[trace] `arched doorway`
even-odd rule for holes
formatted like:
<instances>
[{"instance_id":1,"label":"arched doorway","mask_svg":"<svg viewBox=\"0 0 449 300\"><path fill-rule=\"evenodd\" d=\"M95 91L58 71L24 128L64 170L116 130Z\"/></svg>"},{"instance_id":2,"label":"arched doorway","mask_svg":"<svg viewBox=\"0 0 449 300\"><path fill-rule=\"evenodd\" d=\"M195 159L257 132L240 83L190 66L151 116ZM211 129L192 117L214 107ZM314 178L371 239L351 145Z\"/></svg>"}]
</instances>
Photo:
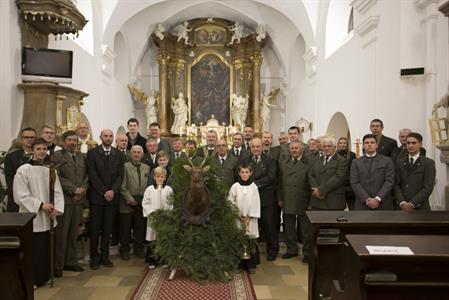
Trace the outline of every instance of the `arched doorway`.
<instances>
[{"instance_id":1,"label":"arched doorway","mask_svg":"<svg viewBox=\"0 0 449 300\"><path fill-rule=\"evenodd\" d=\"M345 137L348 138L349 144L350 149L351 147L351 136L348 123L346 118L343 113L339 112L336 112L332 117L329 122L327 129L326 134L333 137L337 140L341 137Z\"/></svg>"}]
</instances>

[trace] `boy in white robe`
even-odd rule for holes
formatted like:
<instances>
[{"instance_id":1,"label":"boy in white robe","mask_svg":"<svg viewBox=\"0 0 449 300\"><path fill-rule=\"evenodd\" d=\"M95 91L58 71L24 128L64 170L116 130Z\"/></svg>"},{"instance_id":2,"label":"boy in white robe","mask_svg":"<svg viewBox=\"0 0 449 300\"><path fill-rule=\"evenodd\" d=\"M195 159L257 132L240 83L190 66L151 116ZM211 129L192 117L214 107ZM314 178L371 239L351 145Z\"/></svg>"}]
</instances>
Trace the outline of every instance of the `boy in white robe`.
<instances>
[{"instance_id":1,"label":"boy in white robe","mask_svg":"<svg viewBox=\"0 0 449 300\"><path fill-rule=\"evenodd\" d=\"M40 137L34 141L32 148L33 152L33 159L19 168L14 178L13 188L14 194L14 200L19 206L19 212L35 213L36 217L33 220L33 262L34 284L40 286L46 283L50 278L50 219L54 219L54 225L57 226L56 215L62 215L64 211L64 198L62 188L57 175L54 188L54 204L49 203L50 197L49 186L49 166L42 165L47 154L48 147L46 141Z\"/></svg>"},{"instance_id":2,"label":"boy in white robe","mask_svg":"<svg viewBox=\"0 0 449 300\"><path fill-rule=\"evenodd\" d=\"M152 213L159 209L172 209L172 207L167 203L167 199L173 194L173 189L169 186L164 184L167 176L167 171L163 167L159 166L153 170L155 184L148 187L145 191L142 202L143 216L149 218ZM150 242L147 248L146 260L149 264L149 269L154 269L157 264L157 257L154 256L152 241L156 240L156 233L154 229L150 226L150 220L148 220L147 225L146 240Z\"/></svg>"},{"instance_id":3,"label":"boy in white robe","mask_svg":"<svg viewBox=\"0 0 449 300\"><path fill-rule=\"evenodd\" d=\"M252 173L251 167L248 165L241 165L239 168L239 180L231 186L229 193L229 199L239 210L239 215L237 224L241 228L245 228L246 232L250 239L251 259L247 260L242 260L241 265L242 268L247 269L250 274L255 274L256 265L260 263L260 255L256 241L259 236L258 225L258 220L260 217L260 198L257 186L253 181L251 177Z\"/></svg>"}]
</instances>

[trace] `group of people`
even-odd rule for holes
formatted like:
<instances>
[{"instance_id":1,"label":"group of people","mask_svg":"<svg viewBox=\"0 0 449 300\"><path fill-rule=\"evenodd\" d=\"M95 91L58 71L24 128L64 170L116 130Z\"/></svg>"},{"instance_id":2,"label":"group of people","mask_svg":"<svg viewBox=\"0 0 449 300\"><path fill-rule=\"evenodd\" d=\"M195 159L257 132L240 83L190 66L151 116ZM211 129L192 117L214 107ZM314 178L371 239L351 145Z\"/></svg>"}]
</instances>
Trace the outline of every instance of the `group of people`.
<instances>
[{"instance_id":1,"label":"group of people","mask_svg":"<svg viewBox=\"0 0 449 300\"><path fill-rule=\"evenodd\" d=\"M247 125L241 132L233 134L231 146L213 130L206 133L206 145L198 147L194 140L182 141L176 138L169 140L161 138L159 124L149 124L147 140L139 132L139 120L132 118L127 121L128 133L116 135L113 148L114 135L110 129L101 130L99 145L93 140L85 123L78 123L78 131L68 131L62 134L60 151L55 144L55 131L51 126L43 126L41 139L34 128L25 128L21 131L20 148L8 154L4 165L8 188L8 211L32 212L37 214L33 221L34 229L34 260L35 284L40 285L48 281L49 271L48 261L50 230L55 226L56 259L54 273L56 277L62 276L64 270L80 272L84 269L78 262L76 247L82 210L87 206L90 214L89 226L90 268L95 269L114 266L109 257L109 245L118 241L121 260L129 260L132 245L134 254L145 259L154 268L157 263L151 244L157 237L146 218L159 208L170 209L167 200L173 192L169 186L172 173L171 166L179 159L210 158L213 172L229 190L229 200L237 206L240 215L236 223L247 231L253 248L259 238L265 240L268 262L277 259L279 248L278 235L282 226L288 251L281 256L285 260L299 255L298 242L302 242L302 261L307 263L310 253L308 221L305 214L306 210L342 210L346 209L381 210L401 209L405 211L430 210L429 198L435 183L435 162L425 156L421 135L405 128L399 132L400 147L394 139L382 135L383 122L375 118L370 125L371 133L364 136L362 142L364 155L358 158L350 149L348 139L343 137L336 141L333 137L325 136L302 142L300 128L293 126L279 136L279 146L272 146L273 134L265 130L260 137L254 137L253 129ZM260 259L257 251L245 268L253 274ZM54 166L57 171L56 180L52 183L47 175ZM54 195L50 197L50 184L54 185Z\"/></svg>"}]
</instances>

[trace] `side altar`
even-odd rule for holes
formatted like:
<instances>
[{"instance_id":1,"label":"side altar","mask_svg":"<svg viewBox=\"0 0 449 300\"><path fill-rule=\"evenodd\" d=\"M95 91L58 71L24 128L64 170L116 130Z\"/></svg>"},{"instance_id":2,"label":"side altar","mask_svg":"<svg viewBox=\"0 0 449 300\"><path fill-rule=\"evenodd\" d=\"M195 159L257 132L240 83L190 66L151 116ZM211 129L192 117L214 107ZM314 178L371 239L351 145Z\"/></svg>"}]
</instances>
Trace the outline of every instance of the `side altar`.
<instances>
[{"instance_id":1,"label":"side altar","mask_svg":"<svg viewBox=\"0 0 449 300\"><path fill-rule=\"evenodd\" d=\"M159 93L150 95L146 102L147 120L149 115L156 115L161 128L161 134L167 136L187 136L192 133L194 129L205 125L209 119L218 124L222 131L220 135L226 135L245 126L253 126L255 134L260 134L262 130L262 121L261 117L262 105L260 82L260 70L263 59L262 50L265 45L266 34L264 26L260 25L256 29L249 28L237 22L215 18L200 18L186 21L166 31L165 24L158 24L151 37L158 51L159 79ZM132 85L129 90L133 94ZM197 137L202 134L198 130Z\"/></svg>"}]
</instances>

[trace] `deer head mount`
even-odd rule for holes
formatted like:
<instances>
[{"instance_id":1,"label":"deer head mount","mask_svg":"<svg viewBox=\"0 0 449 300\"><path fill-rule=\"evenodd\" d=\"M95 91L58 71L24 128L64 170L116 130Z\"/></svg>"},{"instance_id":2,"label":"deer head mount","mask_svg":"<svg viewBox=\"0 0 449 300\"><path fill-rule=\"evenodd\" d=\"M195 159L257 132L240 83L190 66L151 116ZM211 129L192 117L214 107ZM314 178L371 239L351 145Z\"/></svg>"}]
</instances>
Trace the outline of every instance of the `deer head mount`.
<instances>
[{"instance_id":1,"label":"deer head mount","mask_svg":"<svg viewBox=\"0 0 449 300\"><path fill-rule=\"evenodd\" d=\"M203 175L209 170L210 166L203 167L205 160L205 158L200 166L194 166L190 160L191 165L185 165L182 167L190 173L191 182L184 193L182 204L182 213L184 225L192 224L195 225L205 225L210 222L210 215L212 211L209 192L204 183Z\"/></svg>"}]
</instances>

